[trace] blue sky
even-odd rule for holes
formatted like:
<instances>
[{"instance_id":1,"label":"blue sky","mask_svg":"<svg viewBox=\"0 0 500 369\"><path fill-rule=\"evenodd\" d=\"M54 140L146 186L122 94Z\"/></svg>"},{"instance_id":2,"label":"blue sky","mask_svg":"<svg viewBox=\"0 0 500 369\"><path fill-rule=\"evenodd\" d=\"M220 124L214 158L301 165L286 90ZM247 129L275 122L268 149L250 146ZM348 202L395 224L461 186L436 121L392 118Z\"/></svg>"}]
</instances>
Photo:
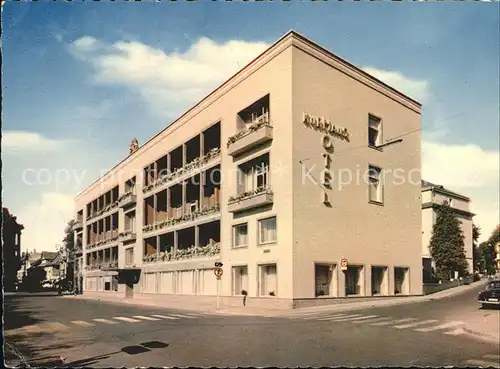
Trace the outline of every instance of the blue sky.
<instances>
[{"instance_id":1,"label":"blue sky","mask_svg":"<svg viewBox=\"0 0 500 369\"><path fill-rule=\"evenodd\" d=\"M426 179L443 184L472 198L472 209L486 236L498 222L499 82L499 3L440 3L418 4L310 2L271 3L205 2L124 3L120 2L50 3L8 3L3 6L3 119L4 203L26 226L23 247L51 250L61 240L65 221L71 217L73 197L81 188L95 180L101 170L107 169L126 156L130 139L136 136L142 144L270 44L291 29L295 30L423 103L423 172ZM29 174L44 173L48 183L28 184L22 177L30 169ZM50 181L60 169L72 172L82 180Z\"/></svg>"}]
</instances>

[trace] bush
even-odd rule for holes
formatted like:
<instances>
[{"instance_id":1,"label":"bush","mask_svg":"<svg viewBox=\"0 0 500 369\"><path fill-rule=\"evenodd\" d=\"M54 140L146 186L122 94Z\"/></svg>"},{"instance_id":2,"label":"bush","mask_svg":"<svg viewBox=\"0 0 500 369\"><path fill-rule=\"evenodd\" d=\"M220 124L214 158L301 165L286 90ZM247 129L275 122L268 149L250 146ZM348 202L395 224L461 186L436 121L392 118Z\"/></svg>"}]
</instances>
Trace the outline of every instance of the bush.
<instances>
[{"instance_id":1,"label":"bush","mask_svg":"<svg viewBox=\"0 0 500 369\"><path fill-rule=\"evenodd\" d=\"M479 281L480 279L480 278L479 274L475 273L473 275L473 282Z\"/></svg>"}]
</instances>

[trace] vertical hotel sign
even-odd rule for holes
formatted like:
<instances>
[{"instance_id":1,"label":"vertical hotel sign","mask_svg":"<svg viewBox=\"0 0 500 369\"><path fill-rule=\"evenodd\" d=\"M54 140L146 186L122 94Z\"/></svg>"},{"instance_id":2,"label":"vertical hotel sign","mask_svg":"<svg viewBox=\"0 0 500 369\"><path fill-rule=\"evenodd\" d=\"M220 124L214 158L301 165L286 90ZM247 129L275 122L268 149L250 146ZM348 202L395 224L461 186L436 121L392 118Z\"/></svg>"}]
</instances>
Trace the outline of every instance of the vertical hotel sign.
<instances>
[{"instance_id":1,"label":"vertical hotel sign","mask_svg":"<svg viewBox=\"0 0 500 369\"><path fill-rule=\"evenodd\" d=\"M350 137L347 129L338 126L332 123L331 119L323 117L316 117L304 112L302 121L305 126L320 132L323 133L321 140L322 145L325 150L323 156L325 165L325 169L322 172L321 184L323 188L323 198L322 202L326 205L330 204L330 203L326 189L331 189L331 181L332 179L330 171L330 167L332 159L331 155L334 151L333 137L349 142L350 142Z\"/></svg>"}]
</instances>

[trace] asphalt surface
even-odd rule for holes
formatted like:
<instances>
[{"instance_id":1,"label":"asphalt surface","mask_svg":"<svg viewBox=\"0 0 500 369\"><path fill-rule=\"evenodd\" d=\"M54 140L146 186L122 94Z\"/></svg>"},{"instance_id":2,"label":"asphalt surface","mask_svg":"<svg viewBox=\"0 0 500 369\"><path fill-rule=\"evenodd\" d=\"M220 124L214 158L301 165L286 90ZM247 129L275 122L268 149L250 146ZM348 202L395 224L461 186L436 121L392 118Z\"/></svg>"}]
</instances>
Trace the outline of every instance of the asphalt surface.
<instances>
[{"instance_id":1,"label":"asphalt surface","mask_svg":"<svg viewBox=\"0 0 500 369\"><path fill-rule=\"evenodd\" d=\"M457 296L437 301L345 312L338 318L339 313L297 314L293 317L268 318L241 316L215 316L176 310L106 303L101 301L79 300L39 294L34 295L20 294L5 296L4 309L5 336L7 343L25 358L55 355L66 356L65 365L94 367L179 366L402 366L473 366L499 363L499 345L479 341L458 333L453 325L461 312L479 308L476 299L478 288ZM417 331L418 327L403 327L416 321L432 321L431 327L448 326L428 331ZM393 319L391 325L370 325L371 319ZM414 319L408 322L395 323L402 319Z\"/></svg>"}]
</instances>

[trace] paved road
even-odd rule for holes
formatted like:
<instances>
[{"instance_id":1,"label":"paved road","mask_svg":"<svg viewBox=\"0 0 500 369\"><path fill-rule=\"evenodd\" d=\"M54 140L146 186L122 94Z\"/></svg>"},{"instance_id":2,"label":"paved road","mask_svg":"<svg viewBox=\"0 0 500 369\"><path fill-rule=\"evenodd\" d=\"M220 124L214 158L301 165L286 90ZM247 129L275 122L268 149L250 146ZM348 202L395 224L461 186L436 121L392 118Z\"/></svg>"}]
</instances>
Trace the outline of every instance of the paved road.
<instances>
[{"instance_id":1,"label":"paved road","mask_svg":"<svg viewBox=\"0 0 500 369\"><path fill-rule=\"evenodd\" d=\"M123 305L43 295L29 296L6 296L5 311L6 339L25 355L40 356L59 354L66 357L68 365L97 367L138 366L378 366L382 365L401 366L455 366L494 365L500 358L498 345L476 341L458 332L459 322L454 313L478 307L475 302L476 290L452 298L397 307L376 308L342 313L327 313L276 318L237 316L217 316L166 309ZM450 319L450 310L454 312Z\"/></svg>"}]
</instances>

